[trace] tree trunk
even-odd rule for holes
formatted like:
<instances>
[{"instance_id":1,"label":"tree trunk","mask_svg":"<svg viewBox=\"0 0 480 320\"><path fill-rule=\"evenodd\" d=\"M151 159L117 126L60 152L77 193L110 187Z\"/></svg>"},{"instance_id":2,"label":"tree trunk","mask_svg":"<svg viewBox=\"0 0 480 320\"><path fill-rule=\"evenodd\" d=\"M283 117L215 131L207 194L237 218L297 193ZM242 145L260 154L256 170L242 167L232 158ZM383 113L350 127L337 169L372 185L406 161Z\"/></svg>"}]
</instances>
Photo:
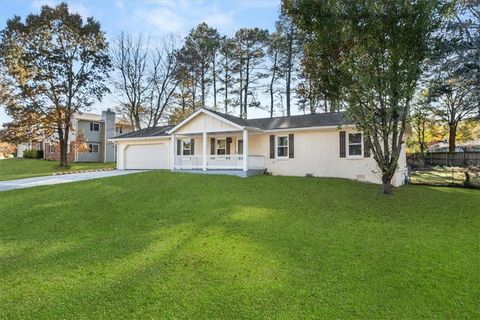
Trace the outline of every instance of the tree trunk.
<instances>
[{"instance_id":1,"label":"tree trunk","mask_svg":"<svg viewBox=\"0 0 480 320\"><path fill-rule=\"evenodd\" d=\"M250 60L251 59L247 58L245 72L245 76L244 95L244 104L243 102L244 108L243 116L246 120L247 117L247 113L248 91L249 80L250 72L249 68L250 64Z\"/></svg>"},{"instance_id":2,"label":"tree trunk","mask_svg":"<svg viewBox=\"0 0 480 320\"><path fill-rule=\"evenodd\" d=\"M269 88L270 90L270 115L271 119L273 117L274 107L274 83L276 74L277 58L277 53L275 53L274 56L273 67L272 76ZM288 107L288 102L287 105Z\"/></svg>"},{"instance_id":3,"label":"tree trunk","mask_svg":"<svg viewBox=\"0 0 480 320\"><path fill-rule=\"evenodd\" d=\"M228 77L228 66L225 66L225 85L224 90L225 88L224 97L224 103L225 113L228 113L228 88L229 84Z\"/></svg>"},{"instance_id":4,"label":"tree trunk","mask_svg":"<svg viewBox=\"0 0 480 320\"><path fill-rule=\"evenodd\" d=\"M216 79L216 58L214 55L213 60L213 70L212 68L213 76L213 90L214 106L214 110L218 109L217 108L217 96Z\"/></svg>"},{"instance_id":5,"label":"tree trunk","mask_svg":"<svg viewBox=\"0 0 480 320\"><path fill-rule=\"evenodd\" d=\"M456 148L456 140L457 124L449 124L449 152L455 152Z\"/></svg>"},{"instance_id":6,"label":"tree trunk","mask_svg":"<svg viewBox=\"0 0 480 320\"><path fill-rule=\"evenodd\" d=\"M383 194L390 195L392 194L392 185L391 181L393 177L392 175L387 174L383 174L382 177L382 190Z\"/></svg>"},{"instance_id":7,"label":"tree trunk","mask_svg":"<svg viewBox=\"0 0 480 320\"><path fill-rule=\"evenodd\" d=\"M294 35L290 34L288 44L287 68L286 81L286 104L287 116L291 116L291 82L292 62L292 52L293 40L293 36Z\"/></svg>"}]
</instances>

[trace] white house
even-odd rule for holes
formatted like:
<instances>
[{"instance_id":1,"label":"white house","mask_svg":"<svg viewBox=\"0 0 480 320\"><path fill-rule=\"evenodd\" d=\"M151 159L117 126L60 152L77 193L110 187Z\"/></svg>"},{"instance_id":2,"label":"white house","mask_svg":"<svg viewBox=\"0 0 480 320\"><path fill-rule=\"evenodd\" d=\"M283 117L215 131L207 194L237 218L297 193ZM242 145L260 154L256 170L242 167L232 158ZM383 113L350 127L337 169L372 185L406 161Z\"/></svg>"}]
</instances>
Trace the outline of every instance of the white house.
<instances>
[{"instance_id":1,"label":"white house","mask_svg":"<svg viewBox=\"0 0 480 320\"><path fill-rule=\"evenodd\" d=\"M348 121L342 112L255 119L245 119L206 109L199 109L177 125L149 128L121 135L112 139L117 145L117 169L170 169L176 171L183 171L205 173L227 173L247 176L261 173L266 170L274 175L333 177L346 178L377 183L381 183L376 163L365 145L362 133L357 130L354 124ZM399 167L392 182L396 187L404 183L407 173L405 148L403 149L399 161Z\"/></svg>"}]
</instances>

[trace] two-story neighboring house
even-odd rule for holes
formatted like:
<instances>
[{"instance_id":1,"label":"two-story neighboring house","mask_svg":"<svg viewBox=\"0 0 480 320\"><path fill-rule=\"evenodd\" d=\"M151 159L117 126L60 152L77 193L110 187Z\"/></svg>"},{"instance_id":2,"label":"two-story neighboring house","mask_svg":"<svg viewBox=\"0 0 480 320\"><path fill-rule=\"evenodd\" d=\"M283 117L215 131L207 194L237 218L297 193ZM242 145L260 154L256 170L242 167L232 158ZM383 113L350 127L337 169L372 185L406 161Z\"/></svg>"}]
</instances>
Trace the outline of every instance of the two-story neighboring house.
<instances>
[{"instance_id":1,"label":"two-story neighboring house","mask_svg":"<svg viewBox=\"0 0 480 320\"><path fill-rule=\"evenodd\" d=\"M124 118L116 116L115 112L108 109L101 114L89 113L81 113L75 115L72 121L72 131L70 135L69 147L67 151L68 162L116 162L116 148L113 142L107 141L112 137L132 131L132 126ZM45 137L29 144L22 144L17 147L18 152L17 156L22 158L23 150L29 149L44 150L44 159L51 160L60 160L60 150L57 137L52 136L50 137ZM80 153L73 147L81 140L86 143L87 151Z\"/></svg>"}]
</instances>

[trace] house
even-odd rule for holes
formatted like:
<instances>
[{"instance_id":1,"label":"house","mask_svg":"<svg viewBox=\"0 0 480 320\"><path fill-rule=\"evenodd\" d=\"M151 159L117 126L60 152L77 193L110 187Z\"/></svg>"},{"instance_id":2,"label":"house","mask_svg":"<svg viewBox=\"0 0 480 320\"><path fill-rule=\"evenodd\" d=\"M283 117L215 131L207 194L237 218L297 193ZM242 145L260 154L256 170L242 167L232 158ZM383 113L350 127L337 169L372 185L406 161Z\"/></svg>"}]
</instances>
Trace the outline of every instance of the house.
<instances>
[{"instance_id":1,"label":"house","mask_svg":"<svg viewBox=\"0 0 480 320\"><path fill-rule=\"evenodd\" d=\"M456 144L455 152L480 152L480 139L476 139L478 140L467 141L469 142L460 143ZM442 141L431 145L428 149L429 152L437 153L440 152L449 152L449 146L448 142L446 142Z\"/></svg>"},{"instance_id":2,"label":"house","mask_svg":"<svg viewBox=\"0 0 480 320\"><path fill-rule=\"evenodd\" d=\"M116 135L124 134L132 131L132 127L124 118L116 116L115 112L108 109L101 114L89 113L76 113L72 120L72 131L69 138L70 142L67 151L68 162L116 162L116 152L114 143L108 140ZM60 150L58 140L54 135L47 137L40 137L30 143L22 144L17 146L17 156L22 158L24 150L43 150L43 158L49 160L60 160ZM88 151L80 153L72 147L82 139L87 144Z\"/></svg>"},{"instance_id":3,"label":"house","mask_svg":"<svg viewBox=\"0 0 480 320\"><path fill-rule=\"evenodd\" d=\"M227 173L247 176L261 173L265 170L274 175L333 177L353 179L377 183L381 182L376 164L365 145L362 133L357 130L354 124L348 121L344 113L334 113L314 114L257 119L244 119L203 108L198 110L175 126L164 126L146 129L117 136L111 140L116 143L118 152L117 169L170 169L174 171L180 171L204 173ZM405 148L403 149L399 161L399 168L393 180L393 185L398 186L404 183L407 173Z\"/></svg>"}]
</instances>

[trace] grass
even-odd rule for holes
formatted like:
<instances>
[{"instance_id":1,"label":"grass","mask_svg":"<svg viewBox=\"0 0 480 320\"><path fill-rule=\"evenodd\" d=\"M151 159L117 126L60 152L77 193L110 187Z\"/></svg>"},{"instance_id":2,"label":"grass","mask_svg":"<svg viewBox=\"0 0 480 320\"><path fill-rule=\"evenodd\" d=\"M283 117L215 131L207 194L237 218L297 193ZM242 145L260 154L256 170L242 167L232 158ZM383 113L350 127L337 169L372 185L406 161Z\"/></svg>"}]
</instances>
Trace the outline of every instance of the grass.
<instances>
[{"instance_id":1,"label":"grass","mask_svg":"<svg viewBox=\"0 0 480 320\"><path fill-rule=\"evenodd\" d=\"M55 318L113 318L238 319L278 318L369 319L458 319L479 318L480 194L475 190L410 186L396 189L393 197L380 195L379 186L338 179L327 179L261 176L244 179L230 176L209 176L156 171L62 185L2 192L0 200L0 318L50 319Z\"/></svg>"},{"instance_id":2,"label":"grass","mask_svg":"<svg viewBox=\"0 0 480 320\"><path fill-rule=\"evenodd\" d=\"M430 170L425 170L413 171L411 177L412 183L416 184L439 185L462 185L465 180L465 173L464 175L465 168L449 167L434 167ZM480 186L480 177L479 172L475 172L471 171L471 179L472 184Z\"/></svg>"},{"instance_id":3,"label":"grass","mask_svg":"<svg viewBox=\"0 0 480 320\"><path fill-rule=\"evenodd\" d=\"M50 175L57 172L63 172L85 170L94 169L111 168L115 168L115 163L71 163L68 168L59 168L59 162L37 159L11 158L13 159L5 159L0 161L0 181L12 180L26 178Z\"/></svg>"}]
</instances>

